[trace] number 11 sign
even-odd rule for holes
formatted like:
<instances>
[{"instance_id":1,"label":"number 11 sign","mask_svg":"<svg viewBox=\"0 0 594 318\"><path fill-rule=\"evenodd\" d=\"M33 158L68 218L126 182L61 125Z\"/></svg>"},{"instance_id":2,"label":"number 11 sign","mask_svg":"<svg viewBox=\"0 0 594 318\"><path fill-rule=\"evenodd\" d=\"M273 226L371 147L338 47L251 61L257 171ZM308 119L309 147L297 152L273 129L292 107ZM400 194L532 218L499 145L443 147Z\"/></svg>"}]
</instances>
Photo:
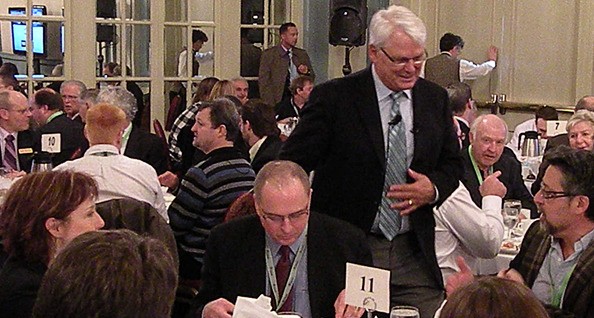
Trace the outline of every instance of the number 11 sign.
<instances>
[{"instance_id":1,"label":"number 11 sign","mask_svg":"<svg viewBox=\"0 0 594 318\"><path fill-rule=\"evenodd\" d=\"M346 265L346 293L345 298L346 304L364 308L369 311L376 311L389 313L390 271L377 268L348 263Z\"/></svg>"}]
</instances>

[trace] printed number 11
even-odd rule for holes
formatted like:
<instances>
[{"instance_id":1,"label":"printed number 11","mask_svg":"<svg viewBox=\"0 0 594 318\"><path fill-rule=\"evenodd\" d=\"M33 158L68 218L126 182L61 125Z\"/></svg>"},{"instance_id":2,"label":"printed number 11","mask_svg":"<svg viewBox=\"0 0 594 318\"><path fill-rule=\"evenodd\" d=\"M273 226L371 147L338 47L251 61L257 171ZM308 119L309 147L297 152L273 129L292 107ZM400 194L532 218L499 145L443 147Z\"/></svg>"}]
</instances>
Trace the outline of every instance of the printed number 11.
<instances>
[{"instance_id":1,"label":"printed number 11","mask_svg":"<svg viewBox=\"0 0 594 318\"><path fill-rule=\"evenodd\" d=\"M367 292L373 293L373 284L374 278L368 278L369 286L368 290L366 290L366 278L367 277L363 276L361 278L361 283L362 283L361 287L361 291L369 291Z\"/></svg>"}]
</instances>

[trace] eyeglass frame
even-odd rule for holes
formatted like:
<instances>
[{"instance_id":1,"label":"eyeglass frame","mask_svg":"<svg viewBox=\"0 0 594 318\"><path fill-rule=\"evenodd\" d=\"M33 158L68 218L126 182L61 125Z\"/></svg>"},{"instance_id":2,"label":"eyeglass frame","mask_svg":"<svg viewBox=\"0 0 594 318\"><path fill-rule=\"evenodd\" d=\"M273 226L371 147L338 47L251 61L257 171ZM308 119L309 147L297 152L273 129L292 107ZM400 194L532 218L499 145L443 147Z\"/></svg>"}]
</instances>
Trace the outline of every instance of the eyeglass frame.
<instances>
[{"instance_id":1,"label":"eyeglass frame","mask_svg":"<svg viewBox=\"0 0 594 318\"><path fill-rule=\"evenodd\" d=\"M540 193L543 199L548 200L557 199L555 198L569 197L578 196L575 194L570 193L563 191L547 191L542 188L537 192L536 196Z\"/></svg>"},{"instance_id":2,"label":"eyeglass frame","mask_svg":"<svg viewBox=\"0 0 594 318\"><path fill-rule=\"evenodd\" d=\"M276 214L266 212L262 211L261 212L260 216L265 219L266 219L275 224L281 225L282 224L287 220L291 223L297 222L302 216L310 214L309 213L309 204L307 207L298 211L294 212L291 213L285 216L283 216Z\"/></svg>"},{"instance_id":3,"label":"eyeglass frame","mask_svg":"<svg viewBox=\"0 0 594 318\"><path fill-rule=\"evenodd\" d=\"M379 47L380 51L384 53L387 58L392 62L395 67L401 68L405 67L411 61L413 62L413 66L416 67L420 67L426 59L424 52L421 56L413 58L403 58L404 62L400 61L399 63L394 57L387 53L383 47Z\"/></svg>"}]
</instances>

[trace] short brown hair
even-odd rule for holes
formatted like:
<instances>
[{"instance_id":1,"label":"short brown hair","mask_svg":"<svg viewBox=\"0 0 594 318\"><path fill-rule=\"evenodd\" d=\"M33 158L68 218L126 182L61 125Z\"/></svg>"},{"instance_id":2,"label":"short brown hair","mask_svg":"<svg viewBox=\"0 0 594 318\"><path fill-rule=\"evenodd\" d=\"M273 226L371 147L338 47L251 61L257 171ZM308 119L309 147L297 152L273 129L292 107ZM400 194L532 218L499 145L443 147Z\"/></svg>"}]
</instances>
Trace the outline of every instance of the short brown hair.
<instances>
[{"instance_id":1,"label":"short brown hair","mask_svg":"<svg viewBox=\"0 0 594 318\"><path fill-rule=\"evenodd\" d=\"M303 89L307 84L308 83L312 83L313 85L313 78L309 76L304 75L300 75L291 81L289 88L290 91L292 95L296 95L298 89Z\"/></svg>"},{"instance_id":2,"label":"short brown hair","mask_svg":"<svg viewBox=\"0 0 594 318\"><path fill-rule=\"evenodd\" d=\"M170 317L177 284L177 272L171 254L165 245L158 240L141 236L129 230L91 231L75 238L55 259L44 276L33 311L33 317L148 317L163 318Z\"/></svg>"},{"instance_id":3,"label":"short brown hair","mask_svg":"<svg viewBox=\"0 0 594 318\"><path fill-rule=\"evenodd\" d=\"M86 116L86 121L85 130L90 143L93 144L111 144L119 138L120 138L120 132L127 127L126 115L123 110L118 107L104 103L100 103L89 109Z\"/></svg>"},{"instance_id":4,"label":"short brown hair","mask_svg":"<svg viewBox=\"0 0 594 318\"><path fill-rule=\"evenodd\" d=\"M457 290L450 296L440 315L441 318L452 318L463 317L486 318L528 317L535 318L548 318L548 314L543 306L530 289L523 285L513 281L500 278L487 276L477 279L468 285Z\"/></svg>"},{"instance_id":5,"label":"short brown hair","mask_svg":"<svg viewBox=\"0 0 594 318\"><path fill-rule=\"evenodd\" d=\"M271 107L260 99L250 99L241 109L241 118L243 122L249 121L251 127L255 135L260 138L267 136L279 136L280 132L275 119L275 113L272 107Z\"/></svg>"},{"instance_id":6,"label":"short brown hair","mask_svg":"<svg viewBox=\"0 0 594 318\"><path fill-rule=\"evenodd\" d=\"M29 174L14 183L9 190L0 210L0 232L6 252L28 262L41 262L47 265L55 247L52 237L46 228L45 223L47 219L52 218L64 220L81 204L90 198L95 199L98 193L97 185L94 179L90 176L82 173L70 171L49 171Z\"/></svg>"},{"instance_id":7,"label":"short brown hair","mask_svg":"<svg viewBox=\"0 0 594 318\"><path fill-rule=\"evenodd\" d=\"M35 93L33 99L35 104L40 107L44 105L48 107L48 110L63 110L64 106L63 100L60 94L57 93L51 89L47 88L43 88Z\"/></svg>"}]
</instances>

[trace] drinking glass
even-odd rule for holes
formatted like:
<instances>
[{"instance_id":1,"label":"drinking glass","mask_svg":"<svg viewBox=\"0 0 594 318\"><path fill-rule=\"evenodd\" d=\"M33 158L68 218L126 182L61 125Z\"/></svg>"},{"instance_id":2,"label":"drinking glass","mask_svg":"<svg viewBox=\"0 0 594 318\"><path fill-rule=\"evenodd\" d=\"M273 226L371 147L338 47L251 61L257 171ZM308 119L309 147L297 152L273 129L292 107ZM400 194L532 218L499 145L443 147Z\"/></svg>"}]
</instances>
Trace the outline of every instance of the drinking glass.
<instances>
[{"instance_id":1,"label":"drinking glass","mask_svg":"<svg viewBox=\"0 0 594 318\"><path fill-rule=\"evenodd\" d=\"M390 318L420 318L420 316L419 312L417 308L412 306L396 306L391 309L390 316Z\"/></svg>"},{"instance_id":2,"label":"drinking glass","mask_svg":"<svg viewBox=\"0 0 594 318\"><path fill-rule=\"evenodd\" d=\"M518 200L507 200L504 202L503 211L502 209L503 222L508 230L507 236L507 240L511 240L512 231L519 222L519 216L521 209L521 202Z\"/></svg>"}]
</instances>

